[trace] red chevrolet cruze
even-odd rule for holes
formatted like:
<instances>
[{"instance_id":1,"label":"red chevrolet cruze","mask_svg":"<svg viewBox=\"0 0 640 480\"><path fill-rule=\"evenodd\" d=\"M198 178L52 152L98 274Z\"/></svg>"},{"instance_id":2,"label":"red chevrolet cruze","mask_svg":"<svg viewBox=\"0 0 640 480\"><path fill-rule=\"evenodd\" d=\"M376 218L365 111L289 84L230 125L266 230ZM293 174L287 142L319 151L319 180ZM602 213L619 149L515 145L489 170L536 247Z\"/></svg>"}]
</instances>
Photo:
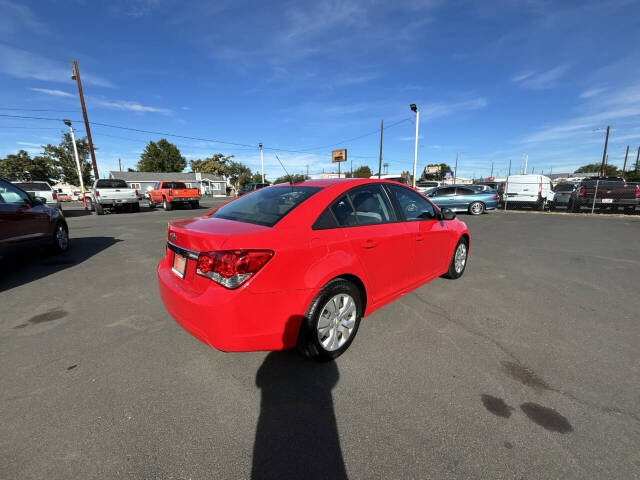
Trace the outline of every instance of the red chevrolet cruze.
<instances>
[{"instance_id":1,"label":"red chevrolet cruze","mask_svg":"<svg viewBox=\"0 0 640 480\"><path fill-rule=\"evenodd\" d=\"M365 179L314 180L263 188L221 206L200 217L174 221L169 224L166 254L158 266L160 295L168 311L185 329L210 346L225 351L279 350L297 346L309 357L321 361L334 359L346 350L355 337L361 318L434 278L444 275L450 278L459 278L465 269L470 239L466 225L447 210L441 210L416 191L396 182Z\"/></svg>"}]
</instances>

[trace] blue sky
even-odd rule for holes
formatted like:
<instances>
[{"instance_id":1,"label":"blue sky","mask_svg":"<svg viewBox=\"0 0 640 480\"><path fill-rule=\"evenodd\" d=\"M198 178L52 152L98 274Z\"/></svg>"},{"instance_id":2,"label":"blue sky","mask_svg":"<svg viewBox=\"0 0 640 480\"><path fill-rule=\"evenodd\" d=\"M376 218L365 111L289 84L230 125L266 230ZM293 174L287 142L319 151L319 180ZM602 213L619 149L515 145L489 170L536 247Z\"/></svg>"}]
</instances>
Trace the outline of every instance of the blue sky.
<instances>
[{"instance_id":1,"label":"blue sky","mask_svg":"<svg viewBox=\"0 0 640 480\"><path fill-rule=\"evenodd\" d=\"M217 152L232 154L255 170L259 166L258 141L265 144L265 169L270 179L283 174L274 156L274 149L291 172L332 170L330 150L345 146L355 166L368 165L377 171L380 120L396 125L384 130L384 160L392 173L412 169L415 124L408 104L417 103L421 113L418 166L443 162L453 165L458 151L460 176L488 175L494 161L494 174L505 174L510 158L516 170L527 152L531 169L559 172L601 160L605 126L612 125L608 162L622 166L626 144L630 144L634 162L640 139L640 4L636 1L552 2L541 1L467 2L429 0L276 2L145 0L107 2L63 0L32 2L0 0L0 114L72 118L80 134L84 131L74 82L70 78L72 58L79 59L90 121L249 145L241 146L168 137L188 159L203 158ZM146 143L161 136L97 126L92 128L100 172L117 169L117 158L133 168ZM36 154L41 144L59 142L61 122L0 117L0 157L22 148Z\"/></svg>"}]
</instances>

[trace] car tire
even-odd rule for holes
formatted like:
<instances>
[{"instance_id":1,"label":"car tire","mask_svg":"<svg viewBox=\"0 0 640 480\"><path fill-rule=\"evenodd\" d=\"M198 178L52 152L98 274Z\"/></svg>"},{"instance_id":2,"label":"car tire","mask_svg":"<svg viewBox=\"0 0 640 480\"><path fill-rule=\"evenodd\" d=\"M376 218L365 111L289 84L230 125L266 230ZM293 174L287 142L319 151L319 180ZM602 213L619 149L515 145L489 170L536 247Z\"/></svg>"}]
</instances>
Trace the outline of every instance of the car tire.
<instances>
[{"instance_id":1,"label":"car tire","mask_svg":"<svg viewBox=\"0 0 640 480\"><path fill-rule=\"evenodd\" d=\"M52 253L57 254L66 252L69 248L70 243L68 233L68 228L66 224L62 221L58 221L55 225L53 231L52 243L50 245Z\"/></svg>"},{"instance_id":2,"label":"car tire","mask_svg":"<svg viewBox=\"0 0 640 480\"><path fill-rule=\"evenodd\" d=\"M140 212L140 206L139 202L132 204L132 211L135 212Z\"/></svg>"},{"instance_id":3,"label":"car tire","mask_svg":"<svg viewBox=\"0 0 640 480\"><path fill-rule=\"evenodd\" d=\"M173 208L172 204L165 198L163 198L163 207L165 211L171 211Z\"/></svg>"},{"instance_id":4,"label":"car tire","mask_svg":"<svg viewBox=\"0 0 640 480\"><path fill-rule=\"evenodd\" d=\"M198 209L199 207L199 201L194 201L190 203L192 204L191 205L192 209Z\"/></svg>"},{"instance_id":5,"label":"car tire","mask_svg":"<svg viewBox=\"0 0 640 480\"><path fill-rule=\"evenodd\" d=\"M452 279L456 279L461 277L465 271L468 258L468 241L462 236L456 245L456 246L453 252L448 271L444 275L445 278Z\"/></svg>"},{"instance_id":6,"label":"car tire","mask_svg":"<svg viewBox=\"0 0 640 480\"><path fill-rule=\"evenodd\" d=\"M95 205L95 211L97 215L104 215L104 207L98 202L96 202Z\"/></svg>"},{"instance_id":7,"label":"car tire","mask_svg":"<svg viewBox=\"0 0 640 480\"><path fill-rule=\"evenodd\" d=\"M485 211L485 205L481 202L475 201L477 202L473 202L469 205L468 210L469 214L474 215L482 215Z\"/></svg>"},{"instance_id":8,"label":"car tire","mask_svg":"<svg viewBox=\"0 0 640 480\"><path fill-rule=\"evenodd\" d=\"M536 210L539 211L544 211L546 207L547 204L546 199L541 199L537 202L536 206Z\"/></svg>"},{"instance_id":9,"label":"car tire","mask_svg":"<svg viewBox=\"0 0 640 480\"><path fill-rule=\"evenodd\" d=\"M94 211L95 209L93 202L91 199L92 198L86 198L87 207L88 211Z\"/></svg>"},{"instance_id":10,"label":"car tire","mask_svg":"<svg viewBox=\"0 0 640 480\"><path fill-rule=\"evenodd\" d=\"M154 209L156 205L155 204L153 201L149 200L148 203L149 204L149 208Z\"/></svg>"},{"instance_id":11,"label":"car tire","mask_svg":"<svg viewBox=\"0 0 640 480\"><path fill-rule=\"evenodd\" d=\"M357 333L363 312L362 294L357 286L346 280L339 278L326 284L311 303L300 327L297 347L302 354L315 361L324 362L333 360L341 355L349 348ZM344 309L340 314L332 313L339 309Z\"/></svg>"}]
</instances>

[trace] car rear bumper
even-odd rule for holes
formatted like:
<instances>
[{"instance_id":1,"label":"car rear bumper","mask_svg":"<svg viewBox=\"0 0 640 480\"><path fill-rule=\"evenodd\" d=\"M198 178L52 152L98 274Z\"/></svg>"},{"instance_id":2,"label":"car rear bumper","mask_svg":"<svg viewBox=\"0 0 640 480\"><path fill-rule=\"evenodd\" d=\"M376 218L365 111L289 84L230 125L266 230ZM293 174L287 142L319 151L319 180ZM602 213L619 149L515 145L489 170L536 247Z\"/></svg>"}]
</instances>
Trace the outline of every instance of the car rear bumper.
<instances>
[{"instance_id":1,"label":"car rear bumper","mask_svg":"<svg viewBox=\"0 0 640 480\"><path fill-rule=\"evenodd\" d=\"M229 352L236 351L278 350L295 347L299 328L307 306L309 293L305 290L285 291L261 294L252 293L246 286L235 290L228 290L212 281L210 286L201 292L190 288L187 282L173 273L170 264L174 255L170 252L159 264L157 270L160 295L163 302L170 315L186 330L201 341L216 349Z\"/></svg>"},{"instance_id":2,"label":"car rear bumper","mask_svg":"<svg viewBox=\"0 0 640 480\"><path fill-rule=\"evenodd\" d=\"M635 207L640 205L640 199L626 199L613 198L605 200L601 199L596 199L595 203L595 207L608 207L612 206L631 207ZM594 204L593 199L578 199L576 202L576 206L585 207L592 207Z\"/></svg>"},{"instance_id":3,"label":"car rear bumper","mask_svg":"<svg viewBox=\"0 0 640 480\"><path fill-rule=\"evenodd\" d=\"M133 197L135 198L112 199L100 199L99 202L102 206L115 206L125 204L133 203L137 203L139 202L139 198L137 197Z\"/></svg>"},{"instance_id":4,"label":"car rear bumper","mask_svg":"<svg viewBox=\"0 0 640 480\"><path fill-rule=\"evenodd\" d=\"M169 201L172 203L176 203L198 201L200 200L200 197L181 197L177 198L173 198Z\"/></svg>"}]
</instances>

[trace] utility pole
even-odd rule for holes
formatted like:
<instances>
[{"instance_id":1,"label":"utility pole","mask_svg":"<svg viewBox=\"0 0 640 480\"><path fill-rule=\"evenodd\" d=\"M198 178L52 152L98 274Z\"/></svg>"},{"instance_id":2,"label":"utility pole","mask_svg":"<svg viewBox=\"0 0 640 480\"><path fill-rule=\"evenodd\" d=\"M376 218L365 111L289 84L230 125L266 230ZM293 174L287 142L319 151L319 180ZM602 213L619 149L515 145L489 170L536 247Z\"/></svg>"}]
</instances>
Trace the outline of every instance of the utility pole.
<instances>
[{"instance_id":1,"label":"utility pole","mask_svg":"<svg viewBox=\"0 0 640 480\"><path fill-rule=\"evenodd\" d=\"M622 178L624 178L625 174L627 161L629 150L629 145L627 145L626 149L625 158L622 171Z\"/></svg>"},{"instance_id":2,"label":"utility pole","mask_svg":"<svg viewBox=\"0 0 640 480\"><path fill-rule=\"evenodd\" d=\"M600 177L605 177L605 164L607 155L608 137L609 139L610 126L607 126L605 141L604 149L603 154L601 168Z\"/></svg>"},{"instance_id":3,"label":"utility pole","mask_svg":"<svg viewBox=\"0 0 640 480\"><path fill-rule=\"evenodd\" d=\"M264 168L263 149L263 144L261 143L259 143L260 154L261 164L262 181L263 185L265 183Z\"/></svg>"},{"instance_id":4,"label":"utility pole","mask_svg":"<svg viewBox=\"0 0 640 480\"><path fill-rule=\"evenodd\" d=\"M351 178L353 178L353 161L351 158L350 165Z\"/></svg>"},{"instance_id":5,"label":"utility pole","mask_svg":"<svg viewBox=\"0 0 640 480\"><path fill-rule=\"evenodd\" d=\"M381 126L380 133L381 131L380 138L380 145L379 162L378 177L380 180L381 176L382 163L383 153L383 120L381 120Z\"/></svg>"},{"instance_id":6,"label":"utility pole","mask_svg":"<svg viewBox=\"0 0 640 480\"><path fill-rule=\"evenodd\" d=\"M416 121L415 138L414 155L413 172L413 176L412 187L415 188L416 186L416 175L417 165L418 147L419 125L419 111L415 103L410 105L411 110L416 113Z\"/></svg>"},{"instance_id":7,"label":"utility pole","mask_svg":"<svg viewBox=\"0 0 640 480\"><path fill-rule=\"evenodd\" d=\"M75 159L77 170L79 180L83 197L83 201L84 209L87 210L87 205L84 185L82 172L80 164L74 132L72 125L70 120L64 120L65 125L66 125L70 128L70 132L72 140Z\"/></svg>"},{"instance_id":8,"label":"utility pole","mask_svg":"<svg viewBox=\"0 0 640 480\"><path fill-rule=\"evenodd\" d=\"M76 80L77 84L80 102L84 120L87 137L95 179L97 180L99 176L95 154L87 113L84 98L80 75L78 67L77 60L73 59L73 71L72 80Z\"/></svg>"},{"instance_id":9,"label":"utility pole","mask_svg":"<svg viewBox=\"0 0 640 480\"><path fill-rule=\"evenodd\" d=\"M122 167L121 160L122 159L118 158L119 167L119 171L122 172Z\"/></svg>"},{"instance_id":10,"label":"utility pole","mask_svg":"<svg viewBox=\"0 0 640 480\"><path fill-rule=\"evenodd\" d=\"M639 169L640 151L640 145L638 148L636 160L635 167L635 168L636 173Z\"/></svg>"},{"instance_id":11,"label":"utility pole","mask_svg":"<svg viewBox=\"0 0 640 480\"><path fill-rule=\"evenodd\" d=\"M458 157L458 151L456 154L456 158L454 170L454 179L453 184L457 183L456 182L457 175Z\"/></svg>"},{"instance_id":12,"label":"utility pole","mask_svg":"<svg viewBox=\"0 0 640 480\"><path fill-rule=\"evenodd\" d=\"M494 163L492 160L491 167L491 172L490 177L494 178L493 177Z\"/></svg>"},{"instance_id":13,"label":"utility pole","mask_svg":"<svg viewBox=\"0 0 640 480\"><path fill-rule=\"evenodd\" d=\"M309 166L307 163L306 168L306 175L308 179L309 176Z\"/></svg>"}]
</instances>

